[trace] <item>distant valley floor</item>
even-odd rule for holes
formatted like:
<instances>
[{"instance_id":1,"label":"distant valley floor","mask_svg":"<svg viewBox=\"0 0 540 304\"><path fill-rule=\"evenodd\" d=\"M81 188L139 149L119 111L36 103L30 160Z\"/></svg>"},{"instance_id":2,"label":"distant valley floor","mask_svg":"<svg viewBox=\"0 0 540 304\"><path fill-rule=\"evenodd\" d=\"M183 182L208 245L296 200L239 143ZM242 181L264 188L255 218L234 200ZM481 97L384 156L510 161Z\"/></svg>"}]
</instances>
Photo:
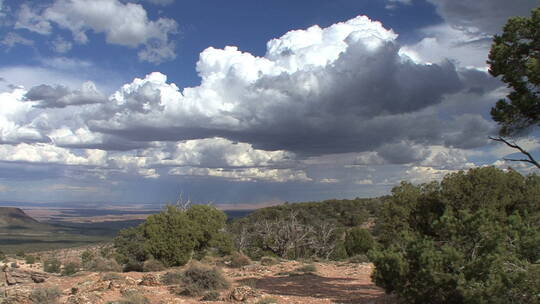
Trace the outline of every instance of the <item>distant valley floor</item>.
<instances>
[{"instance_id":1,"label":"distant valley floor","mask_svg":"<svg viewBox=\"0 0 540 304\"><path fill-rule=\"evenodd\" d=\"M76 208L45 206L23 206L19 209L16 204L5 207L0 207L0 250L6 253L15 253L19 251L30 252L86 245L111 241L119 230L139 225L150 215L161 211L157 208L146 208L139 206L112 206L108 208ZM9 210L10 206L23 211L27 217L22 223L20 218L12 219L6 214L2 214L2 210ZM253 210L224 210L230 219L245 216Z\"/></svg>"}]
</instances>

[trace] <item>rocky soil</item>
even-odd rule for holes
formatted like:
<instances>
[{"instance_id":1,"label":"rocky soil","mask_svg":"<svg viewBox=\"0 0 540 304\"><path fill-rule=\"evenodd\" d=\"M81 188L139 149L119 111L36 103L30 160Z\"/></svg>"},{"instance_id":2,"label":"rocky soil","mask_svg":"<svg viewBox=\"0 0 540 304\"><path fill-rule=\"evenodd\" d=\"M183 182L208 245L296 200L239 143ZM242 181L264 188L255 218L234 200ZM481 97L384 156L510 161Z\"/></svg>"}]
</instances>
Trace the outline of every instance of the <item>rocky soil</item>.
<instances>
[{"instance_id":1,"label":"rocky soil","mask_svg":"<svg viewBox=\"0 0 540 304\"><path fill-rule=\"evenodd\" d=\"M174 303L232 303L236 302L257 303L265 299L269 303L351 303L366 304L393 303L392 299L371 282L370 275L373 270L373 265L366 263L355 264L340 262L313 263L317 270L312 273L299 273L294 270L307 264L295 261L283 261L273 266L263 266L256 262L250 265L235 269L222 265L223 272L231 284L231 288L220 292L219 301L207 302L201 301L201 297L196 298L177 295L173 292L176 286L164 286L159 278L168 271L145 273L132 272L111 274L83 271L71 276L61 276L56 274L42 273L40 264L26 265L23 260L11 259L8 264L3 266L0 275L0 303L33 303L30 299L31 292L39 288L57 287L61 292L59 303L80 304L99 304L117 301L127 294L138 293L149 299L151 303L163 304ZM12 262L18 263L18 268L11 267Z\"/></svg>"}]
</instances>

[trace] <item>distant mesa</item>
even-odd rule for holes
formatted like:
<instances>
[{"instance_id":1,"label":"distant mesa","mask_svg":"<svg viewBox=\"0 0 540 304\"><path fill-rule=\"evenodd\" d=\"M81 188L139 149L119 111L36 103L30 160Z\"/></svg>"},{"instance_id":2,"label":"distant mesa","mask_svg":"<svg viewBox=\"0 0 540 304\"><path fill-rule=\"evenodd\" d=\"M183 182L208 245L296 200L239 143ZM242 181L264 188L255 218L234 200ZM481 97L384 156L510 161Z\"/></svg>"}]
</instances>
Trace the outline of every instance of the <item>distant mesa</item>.
<instances>
[{"instance_id":1,"label":"distant mesa","mask_svg":"<svg viewBox=\"0 0 540 304\"><path fill-rule=\"evenodd\" d=\"M30 229L40 229L38 228L51 229L50 225L40 223L35 219L27 215L24 211L19 208L11 207L0 207L0 229L18 230L21 229L27 230Z\"/></svg>"}]
</instances>

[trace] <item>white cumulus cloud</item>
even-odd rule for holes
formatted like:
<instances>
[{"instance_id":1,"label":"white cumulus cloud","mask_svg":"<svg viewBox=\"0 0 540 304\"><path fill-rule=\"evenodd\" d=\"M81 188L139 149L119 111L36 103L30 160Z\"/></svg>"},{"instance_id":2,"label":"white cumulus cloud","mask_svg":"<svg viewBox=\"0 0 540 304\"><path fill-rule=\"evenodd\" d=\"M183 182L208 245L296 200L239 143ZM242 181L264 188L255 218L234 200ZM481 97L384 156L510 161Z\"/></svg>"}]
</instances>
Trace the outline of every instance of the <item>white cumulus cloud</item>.
<instances>
[{"instance_id":1,"label":"white cumulus cloud","mask_svg":"<svg viewBox=\"0 0 540 304\"><path fill-rule=\"evenodd\" d=\"M39 11L23 4L19 10L16 28L24 28L37 33L47 35L52 33L53 23L61 28L69 30L72 34L75 41L79 43L84 44L88 42L88 32L103 33L107 42L113 44L121 45L134 48L142 47L139 52L139 58L144 61L158 63L175 58L175 44L169 37L177 32L177 23L173 19L165 18L159 18L155 20L150 20L145 9L140 4L130 3L123 3L117 0L97 0L93 1L77 0L56 0L51 6ZM56 42L54 47L61 52L71 48L65 43Z\"/></svg>"}]
</instances>

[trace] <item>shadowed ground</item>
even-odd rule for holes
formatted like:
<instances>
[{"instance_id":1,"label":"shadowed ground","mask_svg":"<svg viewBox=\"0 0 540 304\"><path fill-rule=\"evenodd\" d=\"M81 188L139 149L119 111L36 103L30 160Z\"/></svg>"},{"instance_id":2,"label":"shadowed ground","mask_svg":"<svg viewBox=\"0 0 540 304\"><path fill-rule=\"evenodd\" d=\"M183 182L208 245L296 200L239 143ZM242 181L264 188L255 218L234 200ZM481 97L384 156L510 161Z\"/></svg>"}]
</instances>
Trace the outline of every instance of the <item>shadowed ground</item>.
<instances>
[{"instance_id":1,"label":"shadowed ground","mask_svg":"<svg viewBox=\"0 0 540 304\"><path fill-rule=\"evenodd\" d=\"M311 274L300 275L276 277L266 277L255 279L249 279L238 281L240 282L244 281L249 284L266 293L276 295L321 298L328 299L336 303L349 303L368 304L366 303L380 304L393 303L392 298L388 296L379 288L369 282L362 283L357 280L352 280L349 278L335 278L327 277Z\"/></svg>"}]
</instances>

